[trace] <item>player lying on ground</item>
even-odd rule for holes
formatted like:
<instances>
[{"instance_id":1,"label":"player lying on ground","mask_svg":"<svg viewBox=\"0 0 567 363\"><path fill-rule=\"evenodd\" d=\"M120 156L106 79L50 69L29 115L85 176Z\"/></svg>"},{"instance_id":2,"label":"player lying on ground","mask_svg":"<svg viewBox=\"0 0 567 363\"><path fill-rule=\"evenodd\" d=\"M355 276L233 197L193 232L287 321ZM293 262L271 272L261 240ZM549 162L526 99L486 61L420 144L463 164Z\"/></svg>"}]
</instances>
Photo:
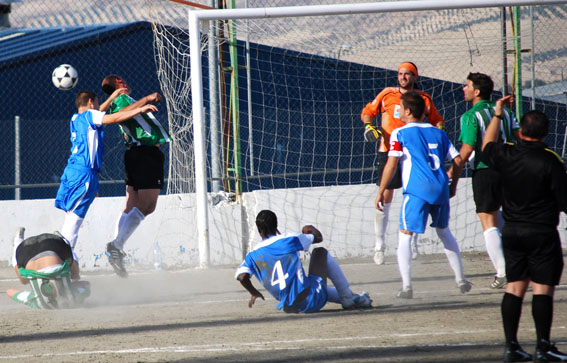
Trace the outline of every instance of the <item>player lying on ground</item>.
<instances>
[{"instance_id":1,"label":"player lying on ground","mask_svg":"<svg viewBox=\"0 0 567 363\"><path fill-rule=\"evenodd\" d=\"M256 216L256 225L262 240L254 249L247 254L244 260L237 270L235 276L246 290L252 295L248 305L251 309L257 298L264 300L264 296L254 287L250 279L251 275L255 275L269 293L279 302L277 308L282 309L287 313L310 313L320 311L328 301L341 304L344 309L371 308L372 301L367 293L355 294L351 291L347 280L338 264L325 248L320 247L312 250L309 268L309 276L305 274L299 255L299 251L308 251L312 243L319 243L323 241L322 233L311 225L304 226L301 233L280 234L277 228L277 216L271 210L263 210ZM335 288L327 286L327 277L331 279Z\"/></svg>"},{"instance_id":2,"label":"player lying on ground","mask_svg":"<svg viewBox=\"0 0 567 363\"><path fill-rule=\"evenodd\" d=\"M16 273L22 284L31 284L32 291L23 291L16 289L7 289L6 293L15 301L36 309L52 309L66 307L71 307L81 304L90 294L90 284L86 281L78 281L79 275L77 263L73 259L73 254L70 246L60 235L46 233L31 237L24 240L24 228L20 227L14 241L14 250L13 262Z\"/></svg>"}]
</instances>

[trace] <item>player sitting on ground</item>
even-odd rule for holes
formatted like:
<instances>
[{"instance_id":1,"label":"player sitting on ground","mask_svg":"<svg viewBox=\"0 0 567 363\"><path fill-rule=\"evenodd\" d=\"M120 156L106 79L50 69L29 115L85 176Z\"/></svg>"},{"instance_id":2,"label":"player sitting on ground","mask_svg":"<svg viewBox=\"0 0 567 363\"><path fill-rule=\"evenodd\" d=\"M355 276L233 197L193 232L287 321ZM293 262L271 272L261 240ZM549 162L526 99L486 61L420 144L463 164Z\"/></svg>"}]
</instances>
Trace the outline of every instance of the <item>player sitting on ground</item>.
<instances>
[{"instance_id":1,"label":"player sitting on ground","mask_svg":"<svg viewBox=\"0 0 567 363\"><path fill-rule=\"evenodd\" d=\"M321 232L311 225L304 226L301 233L280 234L277 228L277 216L271 210L263 210L256 216L256 225L262 240L252 251L247 254L244 260L237 270L235 276L251 295L248 305L251 309L257 298L265 299L263 295L253 286L250 277L254 274L262 284L279 303L276 308L282 309L287 313L310 313L319 311L329 301L342 304L343 309L366 308L371 308L372 301L367 293L355 294L351 291L347 280L338 264L325 248L320 247L312 250L309 268L309 276L305 274L299 255L299 251L308 251L311 244L322 242L323 238ZM327 276L331 279L335 287L327 287Z\"/></svg>"},{"instance_id":2,"label":"player sitting on ground","mask_svg":"<svg viewBox=\"0 0 567 363\"><path fill-rule=\"evenodd\" d=\"M77 281L79 277L77 262L73 260L73 254L70 246L60 235L46 233L31 237L24 240L24 228L19 227L17 235L15 236L13 262L16 273L22 284L30 284L33 291L21 291L17 289L7 289L6 293L14 300L35 309L52 309L75 306L83 303L90 294L90 284L86 281Z\"/></svg>"}]
</instances>

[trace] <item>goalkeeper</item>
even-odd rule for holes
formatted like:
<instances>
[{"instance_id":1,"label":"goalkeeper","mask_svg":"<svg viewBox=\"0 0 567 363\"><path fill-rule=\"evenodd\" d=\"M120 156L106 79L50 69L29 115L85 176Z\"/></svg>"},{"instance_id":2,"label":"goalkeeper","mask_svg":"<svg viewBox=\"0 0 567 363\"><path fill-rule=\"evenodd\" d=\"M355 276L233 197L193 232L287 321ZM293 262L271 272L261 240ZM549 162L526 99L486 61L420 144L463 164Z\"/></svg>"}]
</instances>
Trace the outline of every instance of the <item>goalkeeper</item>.
<instances>
[{"instance_id":1,"label":"goalkeeper","mask_svg":"<svg viewBox=\"0 0 567 363\"><path fill-rule=\"evenodd\" d=\"M365 126L364 138L368 142L376 142L380 138L377 159L377 170L378 176L377 185L380 185L380 180L387 161L391 134L396 129L404 125L400 118L400 98L405 92L416 90L425 101L425 114L428 122L444 130L444 120L434 105L431 96L427 93L417 89L418 70L415 64L410 62L404 62L398 68L398 87L387 87L378 94L375 99L364 107L361 113L361 119ZM389 212L395 189L399 189L402 185L401 180L400 167L388 185L384 195L383 211L376 210L375 223L375 249L374 262L379 265L384 264L385 242L385 235L387 228ZM413 258L417 258L417 234L414 234L412 243L413 247ZM377 114L381 114L381 131L372 123Z\"/></svg>"}]
</instances>

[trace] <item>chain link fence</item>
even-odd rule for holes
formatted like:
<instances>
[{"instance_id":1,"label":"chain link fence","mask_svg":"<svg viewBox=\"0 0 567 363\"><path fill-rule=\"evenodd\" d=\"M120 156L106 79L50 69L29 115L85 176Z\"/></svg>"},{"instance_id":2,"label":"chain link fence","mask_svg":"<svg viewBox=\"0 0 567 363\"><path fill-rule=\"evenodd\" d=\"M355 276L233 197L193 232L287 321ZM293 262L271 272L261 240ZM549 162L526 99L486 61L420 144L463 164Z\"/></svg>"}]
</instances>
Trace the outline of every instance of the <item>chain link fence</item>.
<instances>
[{"instance_id":1,"label":"chain link fence","mask_svg":"<svg viewBox=\"0 0 567 363\"><path fill-rule=\"evenodd\" d=\"M126 2L111 0L62 0L55 2L25 0L1 7L4 28L0 32L0 69L4 86L0 90L0 119L4 127L1 141L0 199L54 198L70 150L69 121L75 110L74 97L79 90L91 89L104 99L100 84L105 75L116 72L129 81L136 99L157 90L163 93L163 60L156 51L156 44L166 49L167 42L156 43L156 39L170 39L175 30L182 35L186 32L188 6L176 2L163 0L134 0ZM522 23L520 31L513 29L512 8L498 8L455 10L421 13L321 18L273 19L254 29L239 23L237 37L242 43L246 34L253 43L343 62L341 68L354 64L392 70L403 60L415 60L430 92L435 97L445 97L440 111L450 116L449 132L454 143L459 132L458 117L466 108L459 89L470 70L491 74L499 92L518 91L514 77L520 74L525 111L535 106L544 109L553 120L554 128L548 142L557 153L565 157L567 86L567 46L567 5L521 7L519 17ZM112 125L105 128L105 160L101 177L100 196L111 196L124 194L122 157L124 148L117 126ZM379 82L348 97L353 106L342 117L344 127L360 142L362 137L357 112L385 85ZM61 63L72 64L79 72L79 82L72 91L60 91L51 84L51 71ZM347 3L353 1L303 1L252 0L234 2L235 7L261 7ZM162 103L156 116L165 125L171 125L173 112L171 103ZM515 72L514 48L516 39L521 39L521 72ZM155 38L152 21L168 26L169 32ZM230 2L198 1L202 6L231 7ZM229 102L225 100L221 113L227 123L231 112ZM192 155L185 156L172 172L179 174ZM190 135L173 134L173 139L191 143ZM175 142L163 149L165 154L174 155ZM355 146L366 150L361 157L375 154L368 146ZM395 86L396 78L391 75L382 81ZM246 97L246 81L240 83L242 98ZM230 177L230 166L222 171L224 180ZM244 173L250 176L259 172L251 168ZM372 178L361 178L357 182L372 182ZM273 172L281 173L282 168L272 168ZM182 110L191 110L188 103ZM243 139L249 134L244 129ZM166 168L167 178L172 173ZM233 157L227 156L229 164Z\"/></svg>"}]
</instances>

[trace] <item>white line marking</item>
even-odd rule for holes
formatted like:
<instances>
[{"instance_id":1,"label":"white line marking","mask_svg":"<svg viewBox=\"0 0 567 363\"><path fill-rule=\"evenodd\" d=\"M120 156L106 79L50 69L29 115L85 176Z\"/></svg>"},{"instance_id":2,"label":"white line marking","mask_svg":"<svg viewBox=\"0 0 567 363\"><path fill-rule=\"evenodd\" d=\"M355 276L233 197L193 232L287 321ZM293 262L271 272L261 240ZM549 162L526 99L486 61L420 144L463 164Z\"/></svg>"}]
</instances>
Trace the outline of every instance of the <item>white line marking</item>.
<instances>
[{"instance_id":1,"label":"white line marking","mask_svg":"<svg viewBox=\"0 0 567 363\"><path fill-rule=\"evenodd\" d=\"M252 350L256 351L277 350L315 349L320 350L333 349L374 348L394 348L415 346L424 347L431 347L440 346L449 347L472 346L479 345L474 343L443 344L421 345L398 345L380 344L319 346L318 343L327 342L342 342L368 340L369 341L395 337L409 337L439 335L472 334L484 334L484 333L500 331L498 328L493 330L471 330L421 333L387 334L374 336L300 339L292 340L283 340L265 341L245 343L241 342L197 345L134 348L128 349L108 350L80 351L57 353L8 355L0 356L0 359L18 359L34 357L53 357L72 356L90 354L129 354L152 353L191 353L224 352L243 351ZM307 343L313 344L312 347L299 346L297 345ZM499 345L502 343L498 343L483 343L482 345L490 344ZM284 345L291 345L287 347Z\"/></svg>"}]
</instances>

